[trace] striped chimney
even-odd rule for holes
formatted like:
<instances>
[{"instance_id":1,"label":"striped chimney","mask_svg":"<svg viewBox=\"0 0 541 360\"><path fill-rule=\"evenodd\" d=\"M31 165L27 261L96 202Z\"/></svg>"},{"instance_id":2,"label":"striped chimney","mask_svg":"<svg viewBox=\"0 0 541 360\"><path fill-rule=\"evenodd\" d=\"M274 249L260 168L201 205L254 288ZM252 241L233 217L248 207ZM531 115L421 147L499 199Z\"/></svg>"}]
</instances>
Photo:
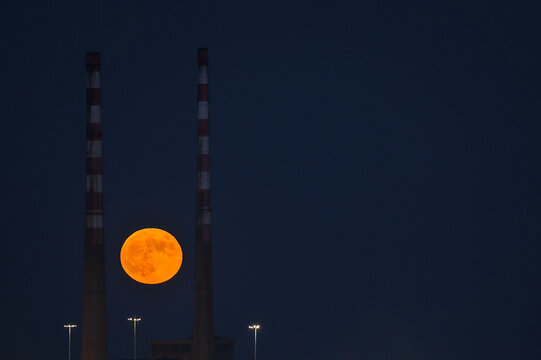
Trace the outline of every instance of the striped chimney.
<instances>
[{"instance_id":1,"label":"striped chimney","mask_svg":"<svg viewBox=\"0 0 541 360\"><path fill-rule=\"evenodd\" d=\"M195 252L194 317L193 348L193 360L214 360L213 311L212 264L211 219L209 143L208 89L208 57L206 48L198 48L198 110L197 129L198 139L197 172L198 177L196 201L196 229Z\"/></svg>"},{"instance_id":2,"label":"striped chimney","mask_svg":"<svg viewBox=\"0 0 541 360\"><path fill-rule=\"evenodd\" d=\"M83 308L82 315L82 333L81 360L106 360L106 317L104 247L103 220L102 152L101 111L100 64L100 54L96 52L87 52L86 57L87 87L87 111L86 120L87 124L86 139L86 224L84 250Z\"/></svg>"}]
</instances>

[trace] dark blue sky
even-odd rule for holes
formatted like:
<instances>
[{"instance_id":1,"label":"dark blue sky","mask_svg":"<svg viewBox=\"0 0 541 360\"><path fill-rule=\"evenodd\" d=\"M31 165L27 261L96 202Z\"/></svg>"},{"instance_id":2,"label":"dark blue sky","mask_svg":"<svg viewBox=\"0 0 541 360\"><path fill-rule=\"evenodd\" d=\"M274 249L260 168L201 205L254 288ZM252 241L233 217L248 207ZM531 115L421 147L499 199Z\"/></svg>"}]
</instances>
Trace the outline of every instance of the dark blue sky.
<instances>
[{"instance_id":1,"label":"dark blue sky","mask_svg":"<svg viewBox=\"0 0 541 360\"><path fill-rule=\"evenodd\" d=\"M446 4L390 2L222 2L187 5L182 1L97 1L11 2L2 8L2 157L3 281L0 341L3 358L58 359L67 356L65 323L81 319L85 170L85 51L102 52L105 207L109 357L128 358L132 355L132 328L125 318L136 313L144 319L138 328L140 353L147 354L146 340L190 337L192 325L193 248L195 224L197 47L209 46L215 301L215 332L236 339L236 360L251 359L252 341L247 325L257 320L263 327L257 342L259 359L540 359L541 353L540 225L541 221L540 5L535 1L450 2ZM125 275L119 263L119 250L127 235L143 227L161 227L176 236L186 253L182 271L170 282L157 286L138 285ZM74 358L79 357L80 331L74 330Z\"/></svg>"}]
</instances>

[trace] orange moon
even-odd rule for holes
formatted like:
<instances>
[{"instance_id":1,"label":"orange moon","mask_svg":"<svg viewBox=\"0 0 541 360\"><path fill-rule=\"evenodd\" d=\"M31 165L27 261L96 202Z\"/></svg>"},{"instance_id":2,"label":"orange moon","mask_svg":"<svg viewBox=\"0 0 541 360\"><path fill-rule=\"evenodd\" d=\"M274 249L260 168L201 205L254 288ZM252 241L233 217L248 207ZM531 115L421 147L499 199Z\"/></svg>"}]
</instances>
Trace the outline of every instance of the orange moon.
<instances>
[{"instance_id":1,"label":"orange moon","mask_svg":"<svg viewBox=\"0 0 541 360\"><path fill-rule=\"evenodd\" d=\"M183 254L180 245L174 237L166 231L155 228L147 228L135 232L126 239L121 249L120 256L121 264L125 272L133 279L138 282L145 284L158 284L169 280L178 272L181 266L183 258Z\"/></svg>"}]
</instances>

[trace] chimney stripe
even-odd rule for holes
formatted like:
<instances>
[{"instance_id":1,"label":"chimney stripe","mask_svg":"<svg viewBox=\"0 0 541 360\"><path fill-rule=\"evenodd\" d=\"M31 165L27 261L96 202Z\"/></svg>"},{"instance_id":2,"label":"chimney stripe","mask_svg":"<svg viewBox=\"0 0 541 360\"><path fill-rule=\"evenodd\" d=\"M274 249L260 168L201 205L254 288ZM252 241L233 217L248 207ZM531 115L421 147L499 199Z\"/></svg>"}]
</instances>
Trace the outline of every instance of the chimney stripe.
<instances>
[{"instance_id":1,"label":"chimney stripe","mask_svg":"<svg viewBox=\"0 0 541 360\"><path fill-rule=\"evenodd\" d=\"M86 227L89 228L103 228L103 214L87 214L86 217Z\"/></svg>"},{"instance_id":2,"label":"chimney stripe","mask_svg":"<svg viewBox=\"0 0 541 360\"><path fill-rule=\"evenodd\" d=\"M201 84L208 84L208 75L207 66L200 66L199 71L199 79L198 83Z\"/></svg>"},{"instance_id":3,"label":"chimney stripe","mask_svg":"<svg viewBox=\"0 0 541 360\"><path fill-rule=\"evenodd\" d=\"M86 165L88 175L101 175L102 173L101 167L102 162L102 158L101 157L97 157L91 158L87 157L86 161L87 163L87 167Z\"/></svg>"},{"instance_id":4,"label":"chimney stripe","mask_svg":"<svg viewBox=\"0 0 541 360\"><path fill-rule=\"evenodd\" d=\"M199 184L198 188L201 189L210 189L210 173L207 171L199 171L198 175L199 179Z\"/></svg>"},{"instance_id":5,"label":"chimney stripe","mask_svg":"<svg viewBox=\"0 0 541 360\"><path fill-rule=\"evenodd\" d=\"M200 101L198 104L198 119L208 119L208 102L206 101Z\"/></svg>"},{"instance_id":6,"label":"chimney stripe","mask_svg":"<svg viewBox=\"0 0 541 360\"><path fill-rule=\"evenodd\" d=\"M100 194L103 190L102 185L102 175L87 175L86 178L86 191L89 192L100 192Z\"/></svg>"},{"instance_id":7,"label":"chimney stripe","mask_svg":"<svg viewBox=\"0 0 541 360\"><path fill-rule=\"evenodd\" d=\"M101 105L90 105L89 107L90 111L90 115L88 121L89 124L101 123Z\"/></svg>"},{"instance_id":8,"label":"chimney stripe","mask_svg":"<svg viewBox=\"0 0 541 360\"><path fill-rule=\"evenodd\" d=\"M199 101L208 101L208 86L205 84L201 84L199 85L198 86L198 97Z\"/></svg>"},{"instance_id":9,"label":"chimney stripe","mask_svg":"<svg viewBox=\"0 0 541 360\"><path fill-rule=\"evenodd\" d=\"M90 213L103 212L103 193L99 193L89 192L86 194L86 198L87 208L86 206L87 213L92 212Z\"/></svg>"},{"instance_id":10,"label":"chimney stripe","mask_svg":"<svg viewBox=\"0 0 541 360\"><path fill-rule=\"evenodd\" d=\"M208 155L209 153L209 137L207 136L199 136L198 138L199 150L199 154L204 155Z\"/></svg>"},{"instance_id":11,"label":"chimney stripe","mask_svg":"<svg viewBox=\"0 0 541 360\"><path fill-rule=\"evenodd\" d=\"M94 105L101 105L101 89L97 88L87 88L87 103L89 106Z\"/></svg>"},{"instance_id":12,"label":"chimney stripe","mask_svg":"<svg viewBox=\"0 0 541 360\"><path fill-rule=\"evenodd\" d=\"M100 73L99 71L95 71L93 72L92 72L88 75L87 88L94 88L99 89L100 87Z\"/></svg>"},{"instance_id":13,"label":"chimney stripe","mask_svg":"<svg viewBox=\"0 0 541 360\"><path fill-rule=\"evenodd\" d=\"M199 136L208 136L209 128L209 123L208 119L198 119L198 128Z\"/></svg>"},{"instance_id":14,"label":"chimney stripe","mask_svg":"<svg viewBox=\"0 0 541 360\"><path fill-rule=\"evenodd\" d=\"M102 157L102 153L101 146L102 145L101 140L88 140L87 143L87 157L92 158L100 158Z\"/></svg>"}]
</instances>

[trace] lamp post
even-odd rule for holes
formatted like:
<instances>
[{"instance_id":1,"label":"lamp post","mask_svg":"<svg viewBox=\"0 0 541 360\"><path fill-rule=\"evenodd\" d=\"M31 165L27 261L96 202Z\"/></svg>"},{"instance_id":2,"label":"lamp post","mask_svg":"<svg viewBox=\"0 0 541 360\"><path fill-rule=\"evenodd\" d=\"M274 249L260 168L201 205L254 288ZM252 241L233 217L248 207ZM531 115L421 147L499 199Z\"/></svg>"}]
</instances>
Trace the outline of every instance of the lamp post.
<instances>
[{"instance_id":1,"label":"lamp post","mask_svg":"<svg viewBox=\"0 0 541 360\"><path fill-rule=\"evenodd\" d=\"M131 317L126 320L134 322L133 323L133 328L134 334L133 332L134 340L134 360L136 359L136 325L141 319L142 318Z\"/></svg>"},{"instance_id":2,"label":"lamp post","mask_svg":"<svg viewBox=\"0 0 541 360\"><path fill-rule=\"evenodd\" d=\"M260 325L256 324L252 325L250 325L249 328L254 330L254 360L257 360L256 350L257 348L257 332L259 328L260 330Z\"/></svg>"},{"instance_id":3,"label":"lamp post","mask_svg":"<svg viewBox=\"0 0 541 360\"><path fill-rule=\"evenodd\" d=\"M67 324L63 326L65 327L63 328L68 328L68 360L71 360L71 332L72 328L77 327L77 325L71 324Z\"/></svg>"}]
</instances>

